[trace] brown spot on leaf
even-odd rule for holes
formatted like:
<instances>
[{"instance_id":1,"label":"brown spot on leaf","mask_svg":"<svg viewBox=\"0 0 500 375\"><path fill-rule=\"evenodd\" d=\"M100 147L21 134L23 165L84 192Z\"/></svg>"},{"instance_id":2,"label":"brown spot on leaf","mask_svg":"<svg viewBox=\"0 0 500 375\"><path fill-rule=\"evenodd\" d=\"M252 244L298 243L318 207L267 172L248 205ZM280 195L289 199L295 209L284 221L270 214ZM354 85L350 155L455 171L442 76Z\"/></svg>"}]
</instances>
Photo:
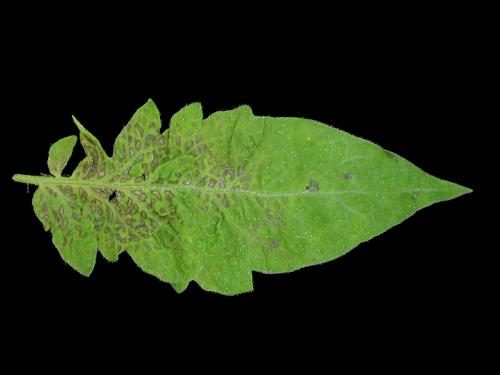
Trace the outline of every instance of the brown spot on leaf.
<instances>
[{"instance_id":1,"label":"brown spot on leaf","mask_svg":"<svg viewBox=\"0 0 500 375\"><path fill-rule=\"evenodd\" d=\"M146 194L140 190L138 189L134 190L133 191L134 195L138 196L139 200L144 201L146 200Z\"/></svg>"},{"instance_id":2,"label":"brown spot on leaf","mask_svg":"<svg viewBox=\"0 0 500 375\"><path fill-rule=\"evenodd\" d=\"M156 190L152 190L151 193L153 195L158 199L161 199L161 195L160 191Z\"/></svg>"},{"instance_id":3,"label":"brown spot on leaf","mask_svg":"<svg viewBox=\"0 0 500 375\"><path fill-rule=\"evenodd\" d=\"M144 134L144 129L139 125L141 124L137 123L135 125L138 132L141 137L142 138Z\"/></svg>"},{"instance_id":4,"label":"brown spot on leaf","mask_svg":"<svg viewBox=\"0 0 500 375\"><path fill-rule=\"evenodd\" d=\"M314 180L310 180L307 186L306 185L306 190L310 192L318 192L320 188L320 186L319 182Z\"/></svg>"},{"instance_id":5,"label":"brown spot on leaf","mask_svg":"<svg viewBox=\"0 0 500 375\"><path fill-rule=\"evenodd\" d=\"M56 192L52 189L49 187L46 188L50 195L54 197L57 197L57 192Z\"/></svg>"},{"instance_id":6,"label":"brown spot on leaf","mask_svg":"<svg viewBox=\"0 0 500 375\"><path fill-rule=\"evenodd\" d=\"M196 186L200 187L204 187L206 184L206 178L205 176L201 178L196 184Z\"/></svg>"},{"instance_id":7,"label":"brown spot on leaf","mask_svg":"<svg viewBox=\"0 0 500 375\"><path fill-rule=\"evenodd\" d=\"M384 151L385 155L389 157L390 159L394 160L398 159L398 155L397 155L394 153L388 150L384 150L386 149L382 150Z\"/></svg>"},{"instance_id":8,"label":"brown spot on leaf","mask_svg":"<svg viewBox=\"0 0 500 375\"><path fill-rule=\"evenodd\" d=\"M99 200L95 199L92 200L92 204L91 208L94 213L101 204L101 202Z\"/></svg>"},{"instance_id":9,"label":"brown spot on leaf","mask_svg":"<svg viewBox=\"0 0 500 375\"><path fill-rule=\"evenodd\" d=\"M86 202L88 197L88 194L83 188L79 188L80 198L80 199L82 202Z\"/></svg>"},{"instance_id":10,"label":"brown spot on leaf","mask_svg":"<svg viewBox=\"0 0 500 375\"><path fill-rule=\"evenodd\" d=\"M145 146L148 147L154 142L154 138L155 138L152 134L148 134L145 139Z\"/></svg>"},{"instance_id":11,"label":"brown spot on leaf","mask_svg":"<svg viewBox=\"0 0 500 375\"><path fill-rule=\"evenodd\" d=\"M67 227L68 221L65 214L63 206L59 206L59 208L57 214L57 218L61 229L65 229Z\"/></svg>"},{"instance_id":12,"label":"brown spot on leaf","mask_svg":"<svg viewBox=\"0 0 500 375\"><path fill-rule=\"evenodd\" d=\"M224 194L222 198L222 204L224 208L228 208L229 206L229 204L228 199L226 194Z\"/></svg>"}]
</instances>

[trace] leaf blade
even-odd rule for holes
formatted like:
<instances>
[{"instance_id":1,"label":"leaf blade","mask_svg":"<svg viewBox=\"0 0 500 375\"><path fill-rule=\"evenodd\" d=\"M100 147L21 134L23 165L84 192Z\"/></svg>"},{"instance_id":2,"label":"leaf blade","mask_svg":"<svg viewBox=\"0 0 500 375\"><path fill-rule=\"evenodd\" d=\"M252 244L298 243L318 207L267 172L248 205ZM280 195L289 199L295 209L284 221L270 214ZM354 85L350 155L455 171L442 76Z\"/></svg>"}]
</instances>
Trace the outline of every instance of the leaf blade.
<instances>
[{"instance_id":1,"label":"leaf blade","mask_svg":"<svg viewBox=\"0 0 500 375\"><path fill-rule=\"evenodd\" d=\"M75 145L77 140L77 136L69 136L59 140L51 146L49 150L49 154L47 163L51 174L56 177L60 176L68 161L72 154Z\"/></svg>"},{"instance_id":2,"label":"leaf blade","mask_svg":"<svg viewBox=\"0 0 500 375\"><path fill-rule=\"evenodd\" d=\"M70 178L41 179L35 212L46 228L53 232L54 242L64 259L82 274L90 273L95 262L96 247L109 261L116 261L121 252L127 251L141 269L169 283L179 292L185 290L191 280L197 282L203 289L228 295L235 295L253 290L252 272L281 273L332 260L346 253L358 245L400 223L419 210L436 202L455 198L471 190L429 175L408 161L373 143L312 120L296 118L274 118L254 115L248 106L241 106L233 110L216 112L204 119L200 103L194 103L185 107L171 118L169 130L160 134L160 115L153 102L149 101L135 113L117 138L112 158L107 156L97 140L76 121L87 156ZM65 242L82 234L85 240L77 240L73 253L67 251ZM62 206L64 216L57 215Z\"/></svg>"}]
</instances>

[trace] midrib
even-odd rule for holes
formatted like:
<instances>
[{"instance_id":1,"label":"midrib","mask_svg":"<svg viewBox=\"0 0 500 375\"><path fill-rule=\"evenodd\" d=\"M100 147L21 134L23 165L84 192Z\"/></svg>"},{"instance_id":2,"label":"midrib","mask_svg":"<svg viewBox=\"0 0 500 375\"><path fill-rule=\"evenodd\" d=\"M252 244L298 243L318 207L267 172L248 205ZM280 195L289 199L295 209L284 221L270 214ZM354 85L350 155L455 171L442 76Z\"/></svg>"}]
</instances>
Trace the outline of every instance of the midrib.
<instances>
[{"instance_id":1,"label":"midrib","mask_svg":"<svg viewBox=\"0 0 500 375\"><path fill-rule=\"evenodd\" d=\"M201 192L227 194L237 194L270 197L303 196L323 195L328 193L326 192L265 192L237 189L226 189L206 187L201 187L193 185L187 185L183 184L175 185L143 184L135 184L120 182L107 182L88 180L76 180L66 177L36 176L17 174L13 176L13 181L41 186L46 185L69 185L81 187L89 187L105 189L124 190L133 190L140 189L170 191L182 191Z\"/></svg>"},{"instance_id":2,"label":"midrib","mask_svg":"<svg viewBox=\"0 0 500 375\"><path fill-rule=\"evenodd\" d=\"M121 182L107 182L87 180L75 180L68 177L35 176L19 174L13 175L13 181L41 186L46 185L69 185L81 187L89 187L105 189L122 190L131 190L140 189L170 191L184 191L214 193L226 194L247 195L263 197L282 197L299 196L310 197L352 194L392 194L422 192L434 192L441 191L444 189L430 189L420 188L408 190L397 190L381 192L356 190L326 191L309 192L309 191L274 192L256 191L237 189L224 189L181 184L177 185L137 184L133 184Z\"/></svg>"}]
</instances>

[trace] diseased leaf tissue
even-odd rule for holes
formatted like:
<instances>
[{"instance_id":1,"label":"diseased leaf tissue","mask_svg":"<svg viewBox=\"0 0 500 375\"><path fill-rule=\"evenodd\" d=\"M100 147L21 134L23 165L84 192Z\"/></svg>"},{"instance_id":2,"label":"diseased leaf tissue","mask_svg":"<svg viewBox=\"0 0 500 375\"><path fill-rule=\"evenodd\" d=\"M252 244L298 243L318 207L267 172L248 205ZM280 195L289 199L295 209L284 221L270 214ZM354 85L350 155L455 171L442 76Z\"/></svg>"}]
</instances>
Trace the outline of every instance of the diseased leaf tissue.
<instances>
[{"instance_id":1,"label":"diseased leaf tissue","mask_svg":"<svg viewBox=\"0 0 500 375\"><path fill-rule=\"evenodd\" d=\"M271 273L289 272L307 266L332 260L404 220L423 207L467 193L470 189L430 176L404 159L372 143L315 121L297 118L278 118L254 116L248 106L241 106L233 110L216 112L203 120L201 104L197 103L186 106L171 118L169 128L160 134L160 115L154 103L150 100L135 113L116 139L112 157L108 156L97 139L74 118L86 156L69 177L61 176L76 142L76 135L63 138L50 147L48 164L52 177L15 175L14 181L39 185L33 196L33 208L64 260L82 275L92 273L98 250L108 261L115 261L126 250L141 269L171 284L179 292L184 291L192 279L206 290L229 295L252 291L252 271Z\"/></svg>"}]
</instances>

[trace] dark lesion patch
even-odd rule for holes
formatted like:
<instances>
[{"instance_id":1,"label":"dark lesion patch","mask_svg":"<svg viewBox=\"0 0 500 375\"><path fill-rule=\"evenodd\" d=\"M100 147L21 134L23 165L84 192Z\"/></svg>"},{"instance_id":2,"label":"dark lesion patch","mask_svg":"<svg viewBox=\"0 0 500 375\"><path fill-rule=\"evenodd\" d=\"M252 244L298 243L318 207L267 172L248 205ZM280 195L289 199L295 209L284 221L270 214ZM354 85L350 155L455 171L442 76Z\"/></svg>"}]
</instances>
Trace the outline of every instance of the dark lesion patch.
<instances>
[{"instance_id":1,"label":"dark lesion patch","mask_svg":"<svg viewBox=\"0 0 500 375\"><path fill-rule=\"evenodd\" d=\"M386 155L387 156L391 159L393 160L397 160L398 159L398 155L388 150L384 149L383 150Z\"/></svg>"},{"instance_id":2,"label":"dark lesion patch","mask_svg":"<svg viewBox=\"0 0 500 375\"><path fill-rule=\"evenodd\" d=\"M354 175L350 172L346 172L343 174L343 178L347 180L351 180L353 176Z\"/></svg>"},{"instance_id":3,"label":"dark lesion patch","mask_svg":"<svg viewBox=\"0 0 500 375\"><path fill-rule=\"evenodd\" d=\"M108 200L109 201L110 201L116 198L116 190L113 190L111 194L109 195Z\"/></svg>"},{"instance_id":4,"label":"dark lesion patch","mask_svg":"<svg viewBox=\"0 0 500 375\"><path fill-rule=\"evenodd\" d=\"M310 180L307 185L306 188L307 191L310 192L318 192L320 188L320 185L318 181L314 180Z\"/></svg>"},{"instance_id":5,"label":"dark lesion patch","mask_svg":"<svg viewBox=\"0 0 500 375\"><path fill-rule=\"evenodd\" d=\"M65 213L64 207L61 205L57 211L54 216L56 217L59 225L60 229L66 229L66 228L68 225L68 221L67 217Z\"/></svg>"}]
</instances>

